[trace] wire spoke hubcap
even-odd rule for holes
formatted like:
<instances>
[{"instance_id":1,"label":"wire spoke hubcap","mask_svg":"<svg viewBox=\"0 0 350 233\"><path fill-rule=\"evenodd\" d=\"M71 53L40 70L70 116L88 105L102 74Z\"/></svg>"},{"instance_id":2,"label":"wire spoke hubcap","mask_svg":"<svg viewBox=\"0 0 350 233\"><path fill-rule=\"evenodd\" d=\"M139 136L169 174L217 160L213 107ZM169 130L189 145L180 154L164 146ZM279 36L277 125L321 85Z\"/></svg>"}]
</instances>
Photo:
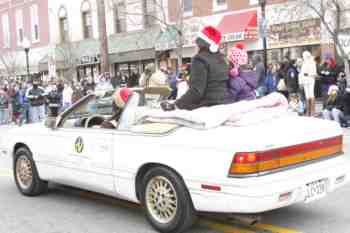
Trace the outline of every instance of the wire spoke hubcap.
<instances>
[{"instance_id":1,"label":"wire spoke hubcap","mask_svg":"<svg viewBox=\"0 0 350 233\"><path fill-rule=\"evenodd\" d=\"M176 215L177 211L178 202L177 201L177 195L175 189L170 181L166 177L158 176L151 179L148 183L146 189L146 203L148 210L149 208L150 213L154 219L161 223L166 224L172 221Z\"/></svg>"},{"instance_id":2,"label":"wire spoke hubcap","mask_svg":"<svg viewBox=\"0 0 350 233\"><path fill-rule=\"evenodd\" d=\"M18 182L21 187L21 188L26 189L30 187L33 181L33 177L32 164L30 160L25 156L21 155L17 160L16 165L16 177Z\"/></svg>"}]
</instances>

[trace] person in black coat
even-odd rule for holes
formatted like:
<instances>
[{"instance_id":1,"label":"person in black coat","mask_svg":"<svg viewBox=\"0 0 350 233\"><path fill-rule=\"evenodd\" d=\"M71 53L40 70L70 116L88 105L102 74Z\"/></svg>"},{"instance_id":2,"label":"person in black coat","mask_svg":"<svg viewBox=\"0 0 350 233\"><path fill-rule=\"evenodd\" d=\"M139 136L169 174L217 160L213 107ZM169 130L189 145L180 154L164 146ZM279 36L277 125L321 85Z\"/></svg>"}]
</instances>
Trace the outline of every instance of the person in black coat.
<instances>
[{"instance_id":1,"label":"person in black coat","mask_svg":"<svg viewBox=\"0 0 350 233\"><path fill-rule=\"evenodd\" d=\"M337 122L343 126L345 122L344 121L344 108L346 104L345 97L345 95L339 92L339 87L335 85L331 85L329 89L328 94L323 104L323 110L322 114L323 118L329 120L333 120Z\"/></svg>"},{"instance_id":2,"label":"person in black coat","mask_svg":"<svg viewBox=\"0 0 350 233\"><path fill-rule=\"evenodd\" d=\"M59 110L62 106L62 93L60 93L57 86L55 85L54 85L52 90L48 93L47 97L49 112L49 116L52 117L57 117L59 113Z\"/></svg>"},{"instance_id":3,"label":"person in black coat","mask_svg":"<svg viewBox=\"0 0 350 233\"><path fill-rule=\"evenodd\" d=\"M337 75L336 64L334 59L327 59L324 63L320 68L319 73L320 71L321 87L322 95L325 96L327 95L328 90L331 85L336 85L337 83Z\"/></svg>"},{"instance_id":4,"label":"person in black coat","mask_svg":"<svg viewBox=\"0 0 350 233\"><path fill-rule=\"evenodd\" d=\"M299 76L296 66L293 64L295 64L295 60L291 60L293 61L290 61L287 68L286 83L287 88L289 96L297 93L299 88L298 81L298 74Z\"/></svg>"},{"instance_id":5,"label":"person in black coat","mask_svg":"<svg viewBox=\"0 0 350 233\"><path fill-rule=\"evenodd\" d=\"M203 29L196 41L199 52L193 57L191 65L191 74L188 91L180 98L174 102L165 101L161 103L161 106L164 111L169 111L177 109L192 110L205 106L210 106L224 104L227 92L228 72L229 68L227 63L225 60L224 55L219 52L219 46L221 38L221 34L215 27L208 26Z\"/></svg>"}]
</instances>

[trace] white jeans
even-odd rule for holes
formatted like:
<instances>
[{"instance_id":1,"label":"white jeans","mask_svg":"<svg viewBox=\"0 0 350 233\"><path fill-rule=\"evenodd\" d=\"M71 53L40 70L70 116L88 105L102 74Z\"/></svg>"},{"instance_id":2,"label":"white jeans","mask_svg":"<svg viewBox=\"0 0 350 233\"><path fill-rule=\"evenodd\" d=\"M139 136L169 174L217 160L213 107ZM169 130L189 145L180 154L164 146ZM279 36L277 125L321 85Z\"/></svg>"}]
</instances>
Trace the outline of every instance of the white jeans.
<instances>
[{"instance_id":1,"label":"white jeans","mask_svg":"<svg viewBox=\"0 0 350 233\"><path fill-rule=\"evenodd\" d=\"M308 99L314 99L315 97L314 91L315 85L315 80L310 78L310 79L305 82L301 84L304 89L305 94L305 98Z\"/></svg>"},{"instance_id":2,"label":"white jeans","mask_svg":"<svg viewBox=\"0 0 350 233\"><path fill-rule=\"evenodd\" d=\"M333 107L332 111L326 110L328 109L323 110L322 114L324 119L331 120L333 120L339 123L341 123L341 119L342 119L344 115L343 112L338 109L334 108Z\"/></svg>"}]
</instances>

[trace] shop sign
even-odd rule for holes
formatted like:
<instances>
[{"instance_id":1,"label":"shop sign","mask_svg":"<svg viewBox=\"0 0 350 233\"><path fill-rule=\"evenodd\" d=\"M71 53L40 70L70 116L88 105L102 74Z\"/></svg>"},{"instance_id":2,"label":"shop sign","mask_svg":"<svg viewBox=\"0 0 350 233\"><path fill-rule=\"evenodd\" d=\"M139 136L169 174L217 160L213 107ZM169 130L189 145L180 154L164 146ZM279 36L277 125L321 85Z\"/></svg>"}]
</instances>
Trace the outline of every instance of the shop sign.
<instances>
[{"instance_id":1,"label":"shop sign","mask_svg":"<svg viewBox=\"0 0 350 233\"><path fill-rule=\"evenodd\" d=\"M86 64L99 63L99 56L83 56L82 58L81 56L80 63L82 64Z\"/></svg>"},{"instance_id":2,"label":"shop sign","mask_svg":"<svg viewBox=\"0 0 350 233\"><path fill-rule=\"evenodd\" d=\"M283 24L271 25L269 31L268 37L269 47L272 48L278 48L300 46L318 44L321 42L321 24L319 19L310 19L306 20L287 23Z\"/></svg>"},{"instance_id":3,"label":"shop sign","mask_svg":"<svg viewBox=\"0 0 350 233\"><path fill-rule=\"evenodd\" d=\"M232 32L234 33L224 34L223 37L222 42L230 42L241 41L245 40L245 33L243 32Z\"/></svg>"}]
</instances>

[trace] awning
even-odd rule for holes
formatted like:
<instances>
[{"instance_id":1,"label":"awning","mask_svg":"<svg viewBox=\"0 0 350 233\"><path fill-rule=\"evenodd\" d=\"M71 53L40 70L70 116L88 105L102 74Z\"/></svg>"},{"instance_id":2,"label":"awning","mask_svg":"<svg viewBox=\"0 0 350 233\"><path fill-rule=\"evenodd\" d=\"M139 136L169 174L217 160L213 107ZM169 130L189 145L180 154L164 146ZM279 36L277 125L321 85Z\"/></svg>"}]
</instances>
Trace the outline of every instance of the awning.
<instances>
[{"instance_id":1,"label":"awning","mask_svg":"<svg viewBox=\"0 0 350 233\"><path fill-rule=\"evenodd\" d=\"M225 15L219 24L218 28L223 35L223 42L235 41L239 41L251 39L257 39L257 13L256 9L251 11L248 11L240 13L236 13L228 15Z\"/></svg>"},{"instance_id":2,"label":"awning","mask_svg":"<svg viewBox=\"0 0 350 233\"><path fill-rule=\"evenodd\" d=\"M159 27L153 27L146 30L112 35L109 38L109 54L129 52L143 50L154 49L155 44L158 37L160 33L160 31Z\"/></svg>"},{"instance_id":3,"label":"awning","mask_svg":"<svg viewBox=\"0 0 350 233\"><path fill-rule=\"evenodd\" d=\"M177 42L178 34L175 27L169 26L165 31L160 34L156 41L155 46L155 50L158 51L165 51L175 49L177 46Z\"/></svg>"},{"instance_id":4,"label":"awning","mask_svg":"<svg viewBox=\"0 0 350 233\"><path fill-rule=\"evenodd\" d=\"M109 57L109 62L110 64L119 63L134 62L138 61L155 59L155 50L153 49L146 49L148 50L143 50L135 51L125 52L110 54Z\"/></svg>"},{"instance_id":5,"label":"awning","mask_svg":"<svg viewBox=\"0 0 350 233\"><path fill-rule=\"evenodd\" d=\"M64 43L56 45L55 50L55 64L57 70L62 70L71 68L71 66L78 66L81 62L82 58L85 56L93 57L99 55L99 41L92 39L87 39L89 40L84 40L76 42L70 43ZM47 53L39 62L39 68L40 72L48 71L48 66L49 56Z\"/></svg>"},{"instance_id":6,"label":"awning","mask_svg":"<svg viewBox=\"0 0 350 233\"><path fill-rule=\"evenodd\" d=\"M40 72L44 72L48 71L48 63L49 57L50 56L46 55L39 61L39 70ZM57 58L56 59L56 69L58 70L65 69L64 59L60 57L59 57Z\"/></svg>"},{"instance_id":7,"label":"awning","mask_svg":"<svg viewBox=\"0 0 350 233\"><path fill-rule=\"evenodd\" d=\"M160 33L160 27L153 27L143 31L116 34L109 36L108 40L109 54L109 64L138 61L142 60L155 59L155 54L154 45ZM71 43L57 45L56 50L56 70L67 68L67 64L75 64L75 66L86 64L87 63L82 63L82 58L87 57L94 57L98 56L100 47L98 39L89 39ZM40 67L41 71L48 71L48 58L46 55L40 62ZM70 59L74 59L74 62L70 62Z\"/></svg>"}]
</instances>

